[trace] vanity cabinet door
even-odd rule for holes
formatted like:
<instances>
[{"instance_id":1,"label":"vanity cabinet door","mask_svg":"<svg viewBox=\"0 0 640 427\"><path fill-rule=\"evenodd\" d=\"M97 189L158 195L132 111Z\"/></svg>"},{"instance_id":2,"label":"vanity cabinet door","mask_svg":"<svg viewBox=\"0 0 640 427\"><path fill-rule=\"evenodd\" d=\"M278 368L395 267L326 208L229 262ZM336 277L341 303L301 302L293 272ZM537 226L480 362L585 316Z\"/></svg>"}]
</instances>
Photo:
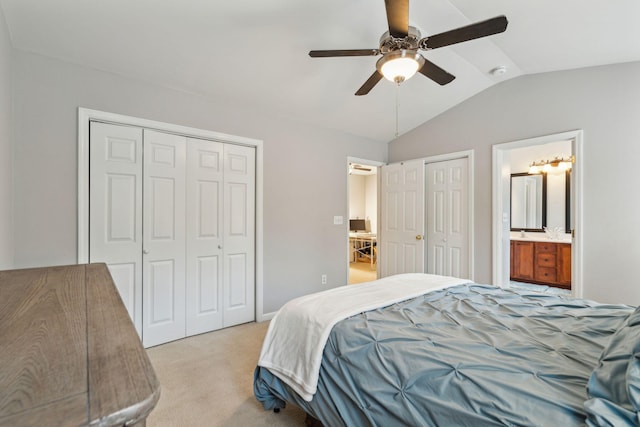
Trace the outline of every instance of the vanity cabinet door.
<instances>
[{"instance_id":1,"label":"vanity cabinet door","mask_svg":"<svg viewBox=\"0 0 640 427\"><path fill-rule=\"evenodd\" d=\"M558 249L557 262L557 283L561 285L570 286L571 284L571 244L566 244L562 243L557 245Z\"/></svg>"},{"instance_id":2,"label":"vanity cabinet door","mask_svg":"<svg viewBox=\"0 0 640 427\"><path fill-rule=\"evenodd\" d=\"M533 263L534 255L534 242L512 241L511 244L513 249L512 266L512 278L518 280L534 280L534 267Z\"/></svg>"}]
</instances>

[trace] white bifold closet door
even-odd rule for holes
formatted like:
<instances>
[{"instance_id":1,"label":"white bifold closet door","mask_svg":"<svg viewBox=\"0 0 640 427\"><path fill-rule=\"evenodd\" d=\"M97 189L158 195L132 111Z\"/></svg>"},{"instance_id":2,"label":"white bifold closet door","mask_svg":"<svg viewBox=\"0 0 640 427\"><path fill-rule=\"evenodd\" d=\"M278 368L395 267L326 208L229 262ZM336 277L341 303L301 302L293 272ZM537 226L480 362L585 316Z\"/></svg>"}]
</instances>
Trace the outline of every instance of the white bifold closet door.
<instances>
[{"instance_id":1,"label":"white bifold closet door","mask_svg":"<svg viewBox=\"0 0 640 427\"><path fill-rule=\"evenodd\" d=\"M223 207L223 144L215 142L189 139L187 157L188 166L187 173L187 282L193 284L187 289L186 300L187 311L186 324L187 335L192 335L223 327L223 313L222 309L223 293L223 233L222 229Z\"/></svg>"},{"instance_id":2,"label":"white bifold closet door","mask_svg":"<svg viewBox=\"0 0 640 427\"><path fill-rule=\"evenodd\" d=\"M184 337L254 320L255 294L254 264L255 254L255 148L192 138L139 128L91 122L90 171L90 261L107 263L132 318L147 347Z\"/></svg>"},{"instance_id":3,"label":"white bifold closet door","mask_svg":"<svg viewBox=\"0 0 640 427\"><path fill-rule=\"evenodd\" d=\"M468 158L457 159L426 164L426 189L427 199L426 204L427 240L427 273L465 278L469 278L469 241L468 224L469 220L468 205L468 183L467 170Z\"/></svg>"},{"instance_id":4,"label":"white bifold closet door","mask_svg":"<svg viewBox=\"0 0 640 427\"><path fill-rule=\"evenodd\" d=\"M121 297L136 327L138 334L142 334L142 210L143 130L139 128L91 122L90 127L90 164L89 189L90 193L89 210L89 262L106 262Z\"/></svg>"},{"instance_id":5,"label":"white bifold closet door","mask_svg":"<svg viewBox=\"0 0 640 427\"><path fill-rule=\"evenodd\" d=\"M255 319L255 163L255 149L251 147L224 144L224 209L223 230L224 252L223 293L224 297L223 308L223 326L226 327L251 321Z\"/></svg>"},{"instance_id":6,"label":"white bifold closet door","mask_svg":"<svg viewBox=\"0 0 640 427\"><path fill-rule=\"evenodd\" d=\"M186 313L185 303L186 281L186 137L162 133L144 129L143 204L143 341L147 347L185 337Z\"/></svg>"}]
</instances>

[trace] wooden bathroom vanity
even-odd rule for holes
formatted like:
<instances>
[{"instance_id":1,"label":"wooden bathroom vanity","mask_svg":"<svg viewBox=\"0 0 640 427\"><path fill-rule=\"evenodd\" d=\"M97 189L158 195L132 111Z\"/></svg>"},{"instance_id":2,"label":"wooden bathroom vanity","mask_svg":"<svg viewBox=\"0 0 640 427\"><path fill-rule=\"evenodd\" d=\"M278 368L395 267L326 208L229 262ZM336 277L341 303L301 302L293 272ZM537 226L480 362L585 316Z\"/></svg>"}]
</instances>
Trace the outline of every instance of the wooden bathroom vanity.
<instances>
[{"instance_id":1,"label":"wooden bathroom vanity","mask_svg":"<svg viewBox=\"0 0 640 427\"><path fill-rule=\"evenodd\" d=\"M511 280L531 283L542 284L571 290L571 243L545 241L511 240L510 247L511 252L510 275Z\"/></svg>"}]
</instances>

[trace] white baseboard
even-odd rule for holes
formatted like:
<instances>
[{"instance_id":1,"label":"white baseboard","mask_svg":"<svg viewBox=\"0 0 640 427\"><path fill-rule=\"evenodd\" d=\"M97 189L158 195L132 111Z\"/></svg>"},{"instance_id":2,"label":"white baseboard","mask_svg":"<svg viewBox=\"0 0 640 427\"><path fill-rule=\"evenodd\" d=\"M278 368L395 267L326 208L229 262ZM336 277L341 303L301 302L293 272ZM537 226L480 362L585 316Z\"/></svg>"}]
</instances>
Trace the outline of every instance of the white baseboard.
<instances>
[{"instance_id":1,"label":"white baseboard","mask_svg":"<svg viewBox=\"0 0 640 427\"><path fill-rule=\"evenodd\" d=\"M277 312L272 312L268 313L265 313L258 317L257 322L258 322L270 321L275 316Z\"/></svg>"}]
</instances>

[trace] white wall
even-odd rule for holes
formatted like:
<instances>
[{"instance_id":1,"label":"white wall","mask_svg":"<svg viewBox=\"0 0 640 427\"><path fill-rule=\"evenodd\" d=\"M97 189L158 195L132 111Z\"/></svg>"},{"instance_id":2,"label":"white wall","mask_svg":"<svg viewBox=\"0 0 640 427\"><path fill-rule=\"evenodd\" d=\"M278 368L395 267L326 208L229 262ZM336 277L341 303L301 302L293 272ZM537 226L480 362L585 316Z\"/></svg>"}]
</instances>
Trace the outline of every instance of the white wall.
<instances>
[{"instance_id":1,"label":"white wall","mask_svg":"<svg viewBox=\"0 0 640 427\"><path fill-rule=\"evenodd\" d=\"M377 232L377 175L361 175L353 174L349 176L349 215L351 219L362 219L369 220L368 231Z\"/></svg>"},{"instance_id":2,"label":"white wall","mask_svg":"<svg viewBox=\"0 0 640 427\"><path fill-rule=\"evenodd\" d=\"M377 186L377 175L366 175L365 182L365 219L369 219L370 223L370 231L377 232Z\"/></svg>"},{"instance_id":3,"label":"white wall","mask_svg":"<svg viewBox=\"0 0 640 427\"><path fill-rule=\"evenodd\" d=\"M15 250L15 263L21 267L76 263L77 230L77 107L83 107L264 140L264 313L273 312L291 298L348 283L344 260L349 250L346 237L348 222L340 226L333 225L333 215L347 216L346 162L349 156L386 161L387 145L271 116L268 111L252 111L250 99L244 100L244 105L236 106L225 99L211 99L180 91L155 86L139 81L15 50L14 60ZM328 285L321 285L321 274L328 274ZM316 173L309 173L311 163Z\"/></svg>"},{"instance_id":4,"label":"white wall","mask_svg":"<svg viewBox=\"0 0 640 427\"><path fill-rule=\"evenodd\" d=\"M622 64L524 76L507 81L490 88L406 134L391 143L389 154L391 162L475 148L475 222L475 277L478 282L491 283L491 211L491 148L493 144L513 141L579 129L584 129L584 158L580 160L584 173L584 229L575 231L582 234L584 246L584 296L599 301L640 305L640 288L637 284L638 273L635 267L640 259L640 202L635 188L640 148L640 62Z\"/></svg>"},{"instance_id":5,"label":"white wall","mask_svg":"<svg viewBox=\"0 0 640 427\"><path fill-rule=\"evenodd\" d=\"M13 268L13 241L12 210L13 206L12 197L12 176L13 170L11 137L12 133L11 118L11 86L12 64L12 49L9 35L3 12L0 7L0 270Z\"/></svg>"},{"instance_id":6,"label":"white wall","mask_svg":"<svg viewBox=\"0 0 640 427\"><path fill-rule=\"evenodd\" d=\"M351 174L353 175L349 175L349 219L365 219L366 213L366 209L365 176L363 175Z\"/></svg>"}]
</instances>

